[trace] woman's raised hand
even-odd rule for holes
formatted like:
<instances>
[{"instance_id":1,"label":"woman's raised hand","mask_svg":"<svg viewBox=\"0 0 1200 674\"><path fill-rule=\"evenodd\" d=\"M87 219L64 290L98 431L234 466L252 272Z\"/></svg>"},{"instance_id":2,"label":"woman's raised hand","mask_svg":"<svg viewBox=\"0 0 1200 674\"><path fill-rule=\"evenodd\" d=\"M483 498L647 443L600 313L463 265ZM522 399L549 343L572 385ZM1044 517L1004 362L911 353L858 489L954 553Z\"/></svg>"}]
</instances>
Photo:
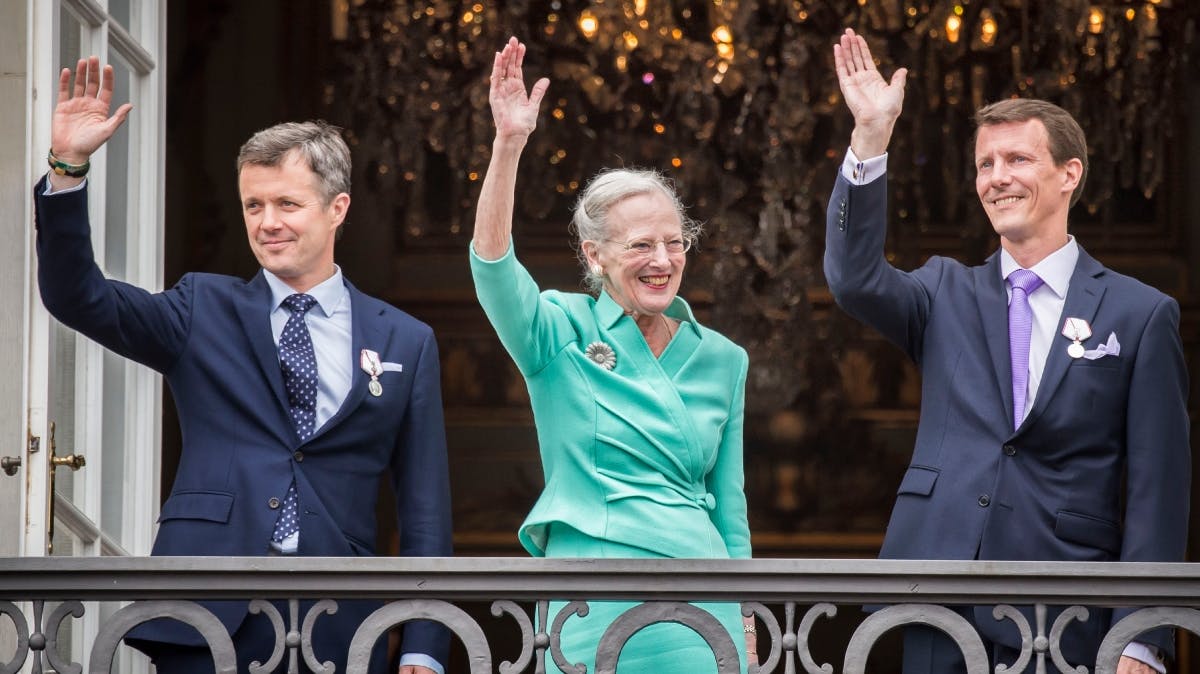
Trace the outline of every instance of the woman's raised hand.
<instances>
[{"instance_id":1,"label":"woman's raised hand","mask_svg":"<svg viewBox=\"0 0 1200 674\"><path fill-rule=\"evenodd\" d=\"M541 101L549 85L548 78L542 78L537 81L527 95L522 69L526 46L512 36L500 52L496 54L490 81L489 101L496 128L497 137L527 137L535 129Z\"/></svg>"}]
</instances>

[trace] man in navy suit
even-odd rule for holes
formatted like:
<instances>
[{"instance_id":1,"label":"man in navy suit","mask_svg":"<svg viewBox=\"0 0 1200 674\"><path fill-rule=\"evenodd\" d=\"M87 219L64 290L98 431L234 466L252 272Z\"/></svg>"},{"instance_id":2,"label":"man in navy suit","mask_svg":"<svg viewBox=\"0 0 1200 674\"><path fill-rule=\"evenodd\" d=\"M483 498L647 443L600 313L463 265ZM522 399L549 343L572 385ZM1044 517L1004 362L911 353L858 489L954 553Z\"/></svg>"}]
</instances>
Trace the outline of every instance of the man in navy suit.
<instances>
[{"instance_id":1,"label":"man in navy suit","mask_svg":"<svg viewBox=\"0 0 1200 674\"><path fill-rule=\"evenodd\" d=\"M334 241L349 206L350 154L337 129L321 122L283 124L258 132L243 146L238 158L239 190L249 244L263 269L249 281L211 274L187 274L170 290L154 293L105 277L92 258L85 178L89 157L114 133L132 108L126 103L110 116L113 71L93 57L78 62L73 89L69 69L62 70L52 127L51 172L35 187L39 287L46 307L56 318L115 352L162 372L176 400L184 442L171 496L163 504L153 555L243 555L362 556L375 554L377 483L390 472L400 526L400 555L447 556L451 554L448 474L436 343L429 327L391 306L356 291L334 262ZM160 672L213 672L213 663L197 632L174 621L155 621L136 629L134 643L150 654ZM254 660L268 662L277 639L267 617L248 614L246 601L205 602L233 635L241 672ZM319 617L312 633L316 662L330 660L344 672L349 642L362 619L379 604L370 602L339 602L337 614ZM407 674L443 672L450 637L442 626L419 622L405 625L400 672ZM386 649L382 639L375 649L371 672L382 672ZM302 603L301 621L311 602ZM286 671L287 656L276 671Z\"/></svg>"},{"instance_id":2,"label":"man in navy suit","mask_svg":"<svg viewBox=\"0 0 1200 674\"><path fill-rule=\"evenodd\" d=\"M922 405L913 459L901 483L881 553L883 558L1171 562L1183 560L1187 531L1190 461L1186 374L1178 328L1179 310L1176 301L1133 279L1110 271L1089 256L1068 232L1068 213L1083 187L1087 169L1086 141L1077 123L1061 108L1038 100L1005 100L979 110L974 151L977 196L1000 239L1000 250L976 268L937 256L912 273L894 269L885 260L887 144L902 108L906 70L898 69L889 83L877 71L865 41L848 29L833 50L841 90L855 121L848 154L836 183L827 215L825 274L838 305L904 349L922 371ZM964 672L961 655L947 636L929 628L909 628L905 637L905 673ZM1063 656L1074 665L1093 665L1098 644L1111 625L1132 610L1092 611L1090 621L1070 624L1062 639ZM988 606L961 611L980 631L995 663L1013 664L1022 646L1014 623L995 621ZM1169 630L1148 632L1127 648L1117 670L1124 673L1163 671L1162 659L1173 654Z\"/></svg>"}]
</instances>

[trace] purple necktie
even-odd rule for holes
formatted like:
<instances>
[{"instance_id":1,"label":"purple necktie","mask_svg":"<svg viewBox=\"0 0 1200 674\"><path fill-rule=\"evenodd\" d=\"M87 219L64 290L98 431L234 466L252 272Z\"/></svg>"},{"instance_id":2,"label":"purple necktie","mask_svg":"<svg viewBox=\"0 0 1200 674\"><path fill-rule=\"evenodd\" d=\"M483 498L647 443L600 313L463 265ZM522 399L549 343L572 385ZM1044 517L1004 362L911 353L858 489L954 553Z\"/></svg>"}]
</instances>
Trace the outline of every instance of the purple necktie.
<instances>
[{"instance_id":1,"label":"purple necktie","mask_svg":"<svg viewBox=\"0 0 1200 674\"><path fill-rule=\"evenodd\" d=\"M1024 418L1028 386L1029 348L1032 324L1032 311L1027 297L1043 284L1043 280L1034 272L1023 269L1017 269L1008 276L1011 292L1008 314L1013 393L1014 429L1019 428Z\"/></svg>"}]
</instances>

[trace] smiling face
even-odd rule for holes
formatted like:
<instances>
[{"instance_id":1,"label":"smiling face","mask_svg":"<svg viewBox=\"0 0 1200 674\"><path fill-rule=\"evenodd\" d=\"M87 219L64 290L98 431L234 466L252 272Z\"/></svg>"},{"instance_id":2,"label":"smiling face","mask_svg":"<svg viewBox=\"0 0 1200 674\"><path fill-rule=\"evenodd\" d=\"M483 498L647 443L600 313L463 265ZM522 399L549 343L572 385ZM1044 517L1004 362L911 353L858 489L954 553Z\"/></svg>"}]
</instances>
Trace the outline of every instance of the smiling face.
<instances>
[{"instance_id":1,"label":"smiling face","mask_svg":"<svg viewBox=\"0 0 1200 674\"><path fill-rule=\"evenodd\" d=\"M980 126L976 139L975 156L977 194L994 229L1000 235L1005 249L1028 248L1054 250L1067 242L1067 223L1072 193L1079 182L1083 164L1077 159L1070 159L1056 166L1049 148L1046 128L1039 119Z\"/></svg>"},{"instance_id":2,"label":"smiling face","mask_svg":"<svg viewBox=\"0 0 1200 674\"><path fill-rule=\"evenodd\" d=\"M260 265L277 276L298 292L305 292L334 274L334 243L336 231L344 220L350 201L349 194L340 193L327 203L322 199L317 176L296 153L292 152L277 166L246 164L239 173L239 189L249 244Z\"/></svg>"},{"instance_id":3,"label":"smiling face","mask_svg":"<svg viewBox=\"0 0 1200 674\"><path fill-rule=\"evenodd\" d=\"M668 253L668 242L683 241L682 223L672 201L663 192L651 191L622 199L611 206L607 213L609 241L586 241L583 245L590 264L603 270L605 291L627 312L640 316L657 315L667 309L677 294L686 262L686 252ZM646 254L637 253L636 246L627 249L626 245L649 243L650 251Z\"/></svg>"}]
</instances>

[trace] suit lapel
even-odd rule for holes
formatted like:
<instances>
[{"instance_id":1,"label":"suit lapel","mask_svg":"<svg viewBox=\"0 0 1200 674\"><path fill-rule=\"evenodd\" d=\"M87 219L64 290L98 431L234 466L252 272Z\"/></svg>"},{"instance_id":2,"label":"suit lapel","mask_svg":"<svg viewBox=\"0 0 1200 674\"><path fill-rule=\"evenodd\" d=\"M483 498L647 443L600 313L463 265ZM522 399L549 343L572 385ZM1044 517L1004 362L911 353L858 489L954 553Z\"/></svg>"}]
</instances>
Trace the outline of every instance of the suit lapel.
<instances>
[{"instance_id":1,"label":"suit lapel","mask_svg":"<svg viewBox=\"0 0 1200 674\"><path fill-rule=\"evenodd\" d=\"M1090 324L1094 322L1095 316L1106 288L1102 278L1105 268L1080 247L1078 260L1072 275L1062 313L1056 325L1056 333L1067 317L1082 318ZM1022 429L1038 418L1048 405L1072 361L1066 352L1065 343L1058 339L1053 339L1033 406L1023 423Z\"/></svg>"},{"instance_id":2,"label":"suit lapel","mask_svg":"<svg viewBox=\"0 0 1200 674\"><path fill-rule=\"evenodd\" d=\"M991 256L984 265L973 268L977 303L984 336L991 359L996 380L1007 421L1007 428L1013 428L1013 403L1011 361L1007 316L1008 312L1008 300L999 266L1001 257L998 252Z\"/></svg>"},{"instance_id":3,"label":"suit lapel","mask_svg":"<svg viewBox=\"0 0 1200 674\"><path fill-rule=\"evenodd\" d=\"M369 349L378 353L381 359L385 360L391 334L382 319L383 311L373 300L356 289L349 281L344 280L351 299L352 340L350 357L352 362L352 380L350 390L335 415L324 424L312 437L310 441L324 434L336 426L353 412L362 402L368 391L368 376L360 365L360 355L363 349Z\"/></svg>"},{"instance_id":4,"label":"suit lapel","mask_svg":"<svg viewBox=\"0 0 1200 674\"><path fill-rule=\"evenodd\" d=\"M289 415L289 407L284 386L277 348L272 333L270 318L271 291L261 270L256 276L238 290L233 293L235 309L245 334L252 348L254 357L276 399L289 436L295 439L295 431Z\"/></svg>"}]
</instances>

